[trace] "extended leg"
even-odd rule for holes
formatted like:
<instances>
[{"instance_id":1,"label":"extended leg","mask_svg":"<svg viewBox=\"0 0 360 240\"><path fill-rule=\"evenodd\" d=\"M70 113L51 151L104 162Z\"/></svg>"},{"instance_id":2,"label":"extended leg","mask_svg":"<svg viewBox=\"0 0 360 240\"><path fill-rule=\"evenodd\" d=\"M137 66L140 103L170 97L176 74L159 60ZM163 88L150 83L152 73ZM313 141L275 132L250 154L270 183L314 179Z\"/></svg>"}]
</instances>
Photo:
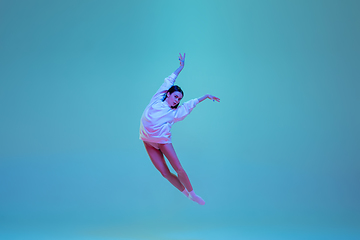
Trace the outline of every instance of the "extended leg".
<instances>
[{"instance_id":1,"label":"extended leg","mask_svg":"<svg viewBox=\"0 0 360 240\"><path fill-rule=\"evenodd\" d=\"M169 161L173 168L176 172L178 175L178 177L181 182L186 188L190 193L193 189L193 188L187 175L185 171L181 165L179 160L171 143L167 143L169 144L161 144L160 147L161 152L164 154Z\"/></svg>"},{"instance_id":2,"label":"extended leg","mask_svg":"<svg viewBox=\"0 0 360 240\"><path fill-rule=\"evenodd\" d=\"M189 192L190 194L190 199L204 206L205 202L200 196L196 195L191 184L189 179L185 171L181 165L173 147L174 146L170 143L166 144L160 144L160 149L161 151L166 157L169 161L172 166L177 173L179 179Z\"/></svg>"},{"instance_id":3,"label":"extended leg","mask_svg":"<svg viewBox=\"0 0 360 240\"><path fill-rule=\"evenodd\" d=\"M169 170L168 166L167 166L162 152L159 150L149 145L144 142L145 147L152 162L156 168L162 175L165 178L173 185L178 189L183 192L185 188L180 181L176 175L171 173Z\"/></svg>"}]
</instances>

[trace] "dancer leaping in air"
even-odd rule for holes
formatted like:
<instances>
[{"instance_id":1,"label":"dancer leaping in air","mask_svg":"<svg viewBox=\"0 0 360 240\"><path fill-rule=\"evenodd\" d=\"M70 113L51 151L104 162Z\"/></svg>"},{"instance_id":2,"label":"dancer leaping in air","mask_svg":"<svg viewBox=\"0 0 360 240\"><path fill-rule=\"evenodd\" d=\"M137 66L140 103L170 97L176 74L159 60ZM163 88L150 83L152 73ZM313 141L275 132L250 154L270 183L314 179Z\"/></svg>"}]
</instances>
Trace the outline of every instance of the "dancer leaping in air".
<instances>
[{"instance_id":1,"label":"dancer leaping in air","mask_svg":"<svg viewBox=\"0 0 360 240\"><path fill-rule=\"evenodd\" d=\"M184 94L180 87L174 84L177 77L184 67L185 59L185 52L183 56L180 54L179 58L180 62L180 67L177 69L169 77L165 78L164 82L152 98L150 102L142 114L140 126L140 138L144 143L147 152L152 162L156 168L162 175L166 179L186 196L190 199L204 206L205 202L200 196L196 195L190 182L190 181L177 156L171 141L171 126L176 122L183 120L192 110L197 104L208 98L214 101L220 102L220 99L214 96L207 94L199 98L193 99L186 102L179 106L179 104ZM170 172L164 158L164 154L177 174L177 175Z\"/></svg>"}]
</instances>

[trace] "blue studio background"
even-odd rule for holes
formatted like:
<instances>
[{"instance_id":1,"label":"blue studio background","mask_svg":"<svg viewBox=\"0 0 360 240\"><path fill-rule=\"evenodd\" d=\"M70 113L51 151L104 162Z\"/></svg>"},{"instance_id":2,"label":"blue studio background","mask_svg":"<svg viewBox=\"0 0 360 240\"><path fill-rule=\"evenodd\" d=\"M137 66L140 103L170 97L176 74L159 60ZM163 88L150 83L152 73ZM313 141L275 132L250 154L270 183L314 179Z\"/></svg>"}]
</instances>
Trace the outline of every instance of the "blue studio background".
<instances>
[{"instance_id":1,"label":"blue studio background","mask_svg":"<svg viewBox=\"0 0 360 240\"><path fill-rule=\"evenodd\" d=\"M360 62L360 2L348 0L287 1L283 0L263 1L109 1L82 0L50 1L37 0L25 1L0 0L0 239L139 239L320 239L357 239L360 235L360 125L360 76L359 72ZM151 163L138 134L140 117L153 94L167 77L178 67L178 52L186 53L185 67L176 82L184 91L184 101L209 93L222 98L219 104L208 100L199 104L185 120L173 126L173 145L197 193L205 199L207 205L201 206L188 200L160 175Z\"/></svg>"}]
</instances>

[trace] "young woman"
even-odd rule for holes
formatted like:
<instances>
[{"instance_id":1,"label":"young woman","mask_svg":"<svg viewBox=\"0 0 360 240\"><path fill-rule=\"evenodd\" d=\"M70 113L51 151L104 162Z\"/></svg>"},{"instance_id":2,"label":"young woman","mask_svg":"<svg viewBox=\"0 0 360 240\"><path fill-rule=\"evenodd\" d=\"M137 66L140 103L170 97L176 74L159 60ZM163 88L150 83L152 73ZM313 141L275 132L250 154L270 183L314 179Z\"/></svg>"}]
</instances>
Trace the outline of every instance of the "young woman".
<instances>
[{"instance_id":1,"label":"young woman","mask_svg":"<svg viewBox=\"0 0 360 240\"><path fill-rule=\"evenodd\" d=\"M167 78L152 98L150 102L144 111L141 119L140 128L140 139L143 140L146 150L153 164L162 175L166 179L186 196L190 199L204 206L205 202L200 196L196 195L186 173L181 165L171 142L171 126L176 122L183 120L192 110L197 104L208 98L214 101L220 102L220 99L214 96L207 94L199 98L188 101L179 106L179 104L184 94L180 87L174 85L175 80L184 67L185 57L185 52L183 56L180 54L179 58L180 62L180 67ZM171 173L164 159L164 154L177 174L177 175Z\"/></svg>"}]
</instances>

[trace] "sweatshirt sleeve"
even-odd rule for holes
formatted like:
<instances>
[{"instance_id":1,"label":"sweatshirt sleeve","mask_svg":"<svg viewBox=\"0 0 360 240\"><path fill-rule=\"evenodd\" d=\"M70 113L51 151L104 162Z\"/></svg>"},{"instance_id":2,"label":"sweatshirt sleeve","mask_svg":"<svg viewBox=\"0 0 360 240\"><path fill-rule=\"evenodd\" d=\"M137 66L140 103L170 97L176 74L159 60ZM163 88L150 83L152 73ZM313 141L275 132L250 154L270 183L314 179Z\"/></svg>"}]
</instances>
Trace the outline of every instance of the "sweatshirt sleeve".
<instances>
[{"instance_id":1,"label":"sweatshirt sleeve","mask_svg":"<svg viewBox=\"0 0 360 240\"><path fill-rule=\"evenodd\" d=\"M193 99L184 103L179 107L176 110L174 121L174 123L180 121L181 121L189 114L190 114L194 107L199 103L198 99Z\"/></svg>"},{"instance_id":2,"label":"sweatshirt sleeve","mask_svg":"<svg viewBox=\"0 0 360 240\"><path fill-rule=\"evenodd\" d=\"M153 96L151 100L151 102L153 102L157 100L162 99L164 95L171 86L174 85L175 81L177 77L177 75L173 73L171 75L164 79L164 82Z\"/></svg>"}]
</instances>

